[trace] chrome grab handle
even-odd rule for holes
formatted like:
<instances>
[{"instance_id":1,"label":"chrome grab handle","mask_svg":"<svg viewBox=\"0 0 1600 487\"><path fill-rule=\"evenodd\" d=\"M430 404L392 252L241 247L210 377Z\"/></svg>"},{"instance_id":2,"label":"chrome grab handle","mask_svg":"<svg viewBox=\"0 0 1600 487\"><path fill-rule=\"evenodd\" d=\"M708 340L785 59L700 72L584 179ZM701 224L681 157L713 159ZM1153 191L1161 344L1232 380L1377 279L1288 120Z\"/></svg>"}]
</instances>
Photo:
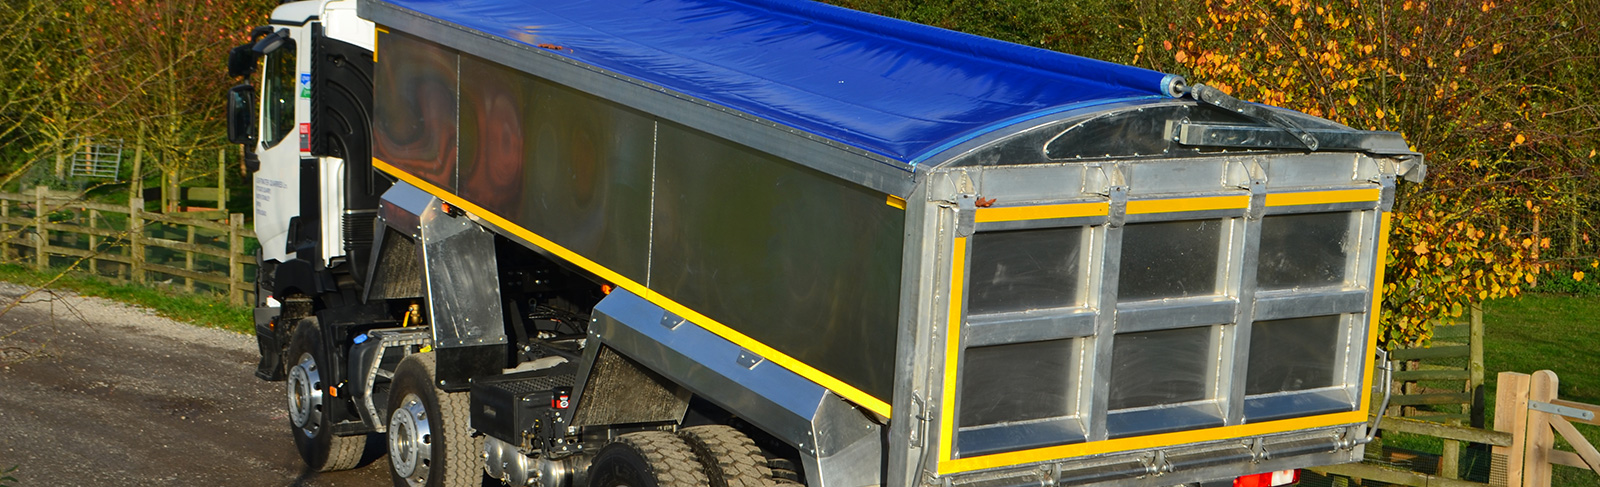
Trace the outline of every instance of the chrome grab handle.
<instances>
[{"instance_id":1,"label":"chrome grab handle","mask_svg":"<svg viewBox=\"0 0 1600 487\"><path fill-rule=\"evenodd\" d=\"M1392 366L1389 360L1389 353L1380 347L1377 351L1380 363L1379 367L1383 372L1382 386L1383 396L1380 407L1376 410L1366 438L1362 439L1358 444L1366 444L1371 442L1375 436L1391 398L1392 390Z\"/></svg>"}]
</instances>

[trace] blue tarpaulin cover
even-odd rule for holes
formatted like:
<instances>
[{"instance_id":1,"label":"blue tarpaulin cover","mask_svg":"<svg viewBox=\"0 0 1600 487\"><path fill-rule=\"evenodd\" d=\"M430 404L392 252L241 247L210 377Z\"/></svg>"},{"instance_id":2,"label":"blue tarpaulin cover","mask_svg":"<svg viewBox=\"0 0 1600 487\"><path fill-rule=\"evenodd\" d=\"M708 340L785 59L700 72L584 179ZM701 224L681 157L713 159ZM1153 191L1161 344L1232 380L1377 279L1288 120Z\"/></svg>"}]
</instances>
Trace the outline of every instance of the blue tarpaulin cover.
<instances>
[{"instance_id":1,"label":"blue tarpaulin cover","mask_svg":"<svg viewBox=\"0 0 1600 487\"><path fill-rule=\"evenodd\" d=\"M387 0L394 5L512 41L546 48L572 59L911 164L999 126L1097 102L1166 95L1167 74L994 40L806 1L780 0Z\"/></svg>"}]
</instances>

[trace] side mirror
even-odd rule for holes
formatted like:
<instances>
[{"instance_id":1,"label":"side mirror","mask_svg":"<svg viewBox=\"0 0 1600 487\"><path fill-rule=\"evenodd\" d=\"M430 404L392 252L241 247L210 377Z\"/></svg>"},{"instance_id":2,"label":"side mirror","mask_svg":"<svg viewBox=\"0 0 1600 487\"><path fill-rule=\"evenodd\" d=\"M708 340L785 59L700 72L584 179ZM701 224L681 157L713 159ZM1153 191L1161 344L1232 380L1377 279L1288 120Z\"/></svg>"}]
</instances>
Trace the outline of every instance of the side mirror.
<instances>
[{"instance_id":1,"label":"side mirror","mask_svg":"<svg viewBox=\"0 0 1600 487\"><path fill-rule=\"evenodd\" d=\"M227 123L228 141L245 145L247 152L251 152L257 137L257 131L255 103L255 87L246 83L235 86L228 91L227 98L227 111L226 115Z\"/></svg>"},{"instance_id":2,"label":"side mirror","mask_svg":"<svg viewBox=\"0 0 1600 487\"><path fill-rule=\"evenodd\" d=\"M254 74L259 57L253 51L254 43L247 43L235 47L230 50L227 61L227 67L229 76L234 77L245 77Z\"/></svg>"}]
</instances>

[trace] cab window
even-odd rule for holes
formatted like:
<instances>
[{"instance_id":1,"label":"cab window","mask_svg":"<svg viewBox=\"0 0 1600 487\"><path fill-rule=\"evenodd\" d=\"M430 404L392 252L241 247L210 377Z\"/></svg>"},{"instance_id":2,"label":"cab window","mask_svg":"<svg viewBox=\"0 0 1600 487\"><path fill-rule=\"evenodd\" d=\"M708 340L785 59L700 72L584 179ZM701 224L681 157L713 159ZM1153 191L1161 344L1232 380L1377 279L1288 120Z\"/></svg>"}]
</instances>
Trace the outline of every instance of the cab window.
<instances>
[{"instance_id":1,"label":"cab window","mask_svg":"<svg viewBox=\"0 0 1600 487\"><path fill-rule=\"evenodd\" d=\"M273 147L286 138L295 129L296 73L295 45L289 43L275 50L266 56L264 69L263 124L263 147Z\"/></svg>"}]
</instances>

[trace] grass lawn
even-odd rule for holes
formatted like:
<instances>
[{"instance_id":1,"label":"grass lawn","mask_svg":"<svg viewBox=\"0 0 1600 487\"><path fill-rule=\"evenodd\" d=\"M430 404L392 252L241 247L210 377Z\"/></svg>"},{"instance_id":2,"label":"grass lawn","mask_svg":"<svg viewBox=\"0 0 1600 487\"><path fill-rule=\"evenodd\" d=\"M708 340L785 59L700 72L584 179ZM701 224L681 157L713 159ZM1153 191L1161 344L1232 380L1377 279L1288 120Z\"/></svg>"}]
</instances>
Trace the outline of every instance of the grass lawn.
<instances>
[{"instance_id":1,"label":"grass lawn","mask_svg":"<svg viewBox=\"0 0 1600 487\"><path fill-rule=\"evenodd\" d=\"M1555 372L1560 380L1558 398L1592 404L1600 404L1600 297L1547 294L1528 294L1518 298L1493 301L1484 304L1486 391L1486 426L1492 427L1495 410L1496 379L1499 372L1506 371L1529 374L1547 369ZM1600 476L1588 471L1558 465L1554 467L1553 486L1600 486ZM1385 432L1386 444L1433 453L1442 452L1442 442L1435 438ZM1600 445L1600 427L1575 424L1592 444ZM1557 446L1571 450L1558 435Z\"/></svg>"},{"instance_id":2,"label":"grass lawn","mask_svg":"<svg viewBox=\"0 0 1600 487\"><path fill-rule=\"evenodd\" d=\"M1485 303L1485 363L1487 374L1487 418L1494 415L1495 375L1502 371L1529 373L1547 369L1556 373L1560 381L1557 398L1600 405L1600 297L1532 294L1513 299ZM1553 486L1600 486L1600 474L1558 465L1554 467ZM1600 427L1576 423L1577 429L1594 445L1600 445ZM1557 445L1565 447L1567 443L1558 436Z\"/></svg>"},{"instance_id":3,"label":"grass lawn","mask_svg":"<svg viewBox=\"0 0 1600 487\"><path fill-rule=\"evenodd\" d=\"M1600 297L1579 297L1538 294L1532 294L1517 298L1485 303L1485 359L1490 387L1494 386L1495 373L1502 371L1529 373L1545 369L1554 371L1560 379L1559 398L1600 405Z\"/></svg>"},{"instance_id":4,"label":"grass lawn","mask_svg":"<svg viewBox=\"0 0 1600 487\"><path fill-rule=\"evenodd\" d=\"M114 283L105 279L72 272L57 279L61 270L38 272L26 266L11 264L0 264L0 280L30 286L38 286L49 283L52 289L69 290L84 295L103 297L152 309L159 315L177 320L214 328L219 328L244 334L254 334L251 308L227 303L223 296L211 294L188 294L179 289L164 289L131 283Z\"/></svg>"}]
</instances>

